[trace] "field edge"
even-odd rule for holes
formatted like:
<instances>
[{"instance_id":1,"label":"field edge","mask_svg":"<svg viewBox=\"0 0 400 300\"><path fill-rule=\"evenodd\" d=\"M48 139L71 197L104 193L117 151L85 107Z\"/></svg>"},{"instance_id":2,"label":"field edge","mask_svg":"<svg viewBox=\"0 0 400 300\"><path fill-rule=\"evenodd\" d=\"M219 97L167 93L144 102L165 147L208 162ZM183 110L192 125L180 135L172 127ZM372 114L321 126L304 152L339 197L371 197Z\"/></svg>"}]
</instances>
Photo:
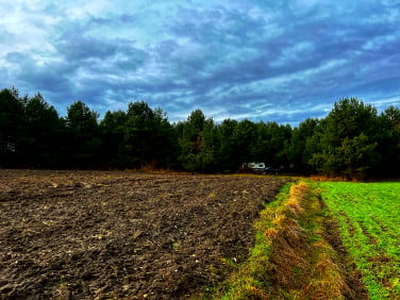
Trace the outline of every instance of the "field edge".
<instances>
[{"instance_id":1,"label":"field edge","mask_svg":"<svg viewBox=\"0 0 400 300\"><path fill-rule=\"evenodd\" d=\"M256 231L255 238L255 246L251 249L248 260L241 264L236 266L235 270L227 280L217 287L213 287L209 292L192 298L196 299L341 299L368 299L368 295L362 282L360 273L343 245L338 231L338 227L327 207L321 199L318 186L309 181L301 180L284 185L273 201L266 204L254 226Z\"/></svg>"}]
</instances>

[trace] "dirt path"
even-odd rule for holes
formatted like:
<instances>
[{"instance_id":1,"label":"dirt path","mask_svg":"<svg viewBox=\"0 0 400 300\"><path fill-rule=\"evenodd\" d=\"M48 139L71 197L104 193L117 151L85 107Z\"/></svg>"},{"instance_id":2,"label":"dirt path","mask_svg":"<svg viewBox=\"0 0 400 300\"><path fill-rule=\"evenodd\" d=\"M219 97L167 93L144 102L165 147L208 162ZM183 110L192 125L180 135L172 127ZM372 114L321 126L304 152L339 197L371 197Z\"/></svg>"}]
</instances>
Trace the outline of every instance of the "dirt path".
<instances>
[{"instance_id":1,"label":"dirt path","mask_svg":"<svg viewBox=\"0 0 400 300\"><path fill-rule=\"evenodd\" d=\"M223 280L231 269L222 259L229 258L239 262L244 260L253 242L252 224L262 207L262 201L270 201L285 180L276 178L256 177L165 175L153 175L122 172L89 172L0 170L0 299L103 299L107 298L154 299L184 298L203 289L208 285Z\"/></svg>"}]
</instances>

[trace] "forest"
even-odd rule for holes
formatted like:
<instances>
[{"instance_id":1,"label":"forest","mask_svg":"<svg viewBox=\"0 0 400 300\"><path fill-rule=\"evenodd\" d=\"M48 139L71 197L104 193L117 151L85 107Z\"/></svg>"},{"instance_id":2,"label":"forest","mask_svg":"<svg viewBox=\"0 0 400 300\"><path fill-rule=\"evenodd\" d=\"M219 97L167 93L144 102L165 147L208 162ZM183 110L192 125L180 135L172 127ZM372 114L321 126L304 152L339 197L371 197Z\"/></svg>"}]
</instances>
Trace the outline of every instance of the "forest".
<instances>
[{"instance_id":1,"label":"forest","mask_svg":"<svg viewBox=\"0 0 400 300\"><path fill-rule=\"evenodd\" d=\"M136 101L129 103L127 110L107 111L102 119L82 101L76 101L68 107L66 116L60 116L54 107L48 104L40 93L33 96L20 96L16 88L0 90L0 168L71 169L162 169L203 173L233 173L239 170L244 162L263 162L268 166L281 169L285 173L295 173L305 175L320 175L350 179L391 178L400 176L400 108L391 105L379 114L376 108L356 98L346 98L336 101L325 118L308 118L294 128L274 122L226 119L219 123L205 116L201 109L194 110L185 121L171 123L162 108L151 108L145 101Z\"/></svg>"}]
</instances>

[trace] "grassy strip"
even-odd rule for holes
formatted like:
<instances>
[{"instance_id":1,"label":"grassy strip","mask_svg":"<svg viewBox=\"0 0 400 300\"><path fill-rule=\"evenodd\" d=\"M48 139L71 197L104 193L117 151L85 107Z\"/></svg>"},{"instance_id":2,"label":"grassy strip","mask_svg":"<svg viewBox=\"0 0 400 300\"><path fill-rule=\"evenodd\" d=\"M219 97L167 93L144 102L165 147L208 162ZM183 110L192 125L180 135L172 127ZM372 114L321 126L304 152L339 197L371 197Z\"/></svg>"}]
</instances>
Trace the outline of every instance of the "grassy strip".
<instances>
[{"instance_id":1,"label":"grassy strip","mask_svg":"<svg viewBox=\"0 0 400 300\"><path fill-rule=\"evenodd\" d=\"M317 184L322 188L322 197L334 214L339 223L342 240L362 273L364 282L369 292L371 299L400 299L400 231L397 227L400 223L400 217L398 213L400 209L400 183L363 183L341 182L321 182Z\"/></svg>"},{"instance_id":2,"label":"grassy strip","mask_svg":"<svg viewBox=\"0 0 400 300\"><path fill-rule=\"evenodd\" d=\"M262 211L260 219L255 223L256 232L254 248L250 250L250 255L247 261L241 265L237 267L237 271L233 273L227 281L221 285L216 293L212 298L221 299L244 299L253 297L261 299L267 299L272 284L269 272L269 261L272 251L272 236L276 233L273 216L287 197L291 184L286 184L276 198L276 200L271 203Z\"/></svg>"},{"instance_id":3,"label":"grassy strip","mask_svg":"<svg viewBox=\"0 0 400 300\"><path fill-rule=\"evenodd\" d=\"M314 191L304 181L296 184L289 184L285 186L274 201L266 206L255 225L256 233L256 241L248 260L237 267L235 272L211 295L204 296L202 299L343 299L345 293L350 294L343 276L343 270L337 265L337 254L324 237L324 221L326 217L326 213Z\"/></svg>"}]
</instances>

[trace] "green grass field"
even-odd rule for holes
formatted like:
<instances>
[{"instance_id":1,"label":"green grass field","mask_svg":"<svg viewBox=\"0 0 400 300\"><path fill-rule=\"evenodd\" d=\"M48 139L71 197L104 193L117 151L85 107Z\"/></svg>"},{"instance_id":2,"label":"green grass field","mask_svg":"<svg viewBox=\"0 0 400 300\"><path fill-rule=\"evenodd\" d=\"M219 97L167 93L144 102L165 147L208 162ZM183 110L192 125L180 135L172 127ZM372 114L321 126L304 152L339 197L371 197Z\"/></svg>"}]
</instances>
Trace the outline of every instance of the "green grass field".
<instances>
[{"instance_id":1,"label":"green grass field","mask_svg":"<svg viewBox=\"0 0 400 300\"><path fill-rule=\"evenodd\" d=\"M400 299L400 182L366 183L338 182L319 182L322 199L326 204L339 224L341 237L345 246L363 275L364 282L369 292L371 299Z\"/></svg>"}]
</instances>

